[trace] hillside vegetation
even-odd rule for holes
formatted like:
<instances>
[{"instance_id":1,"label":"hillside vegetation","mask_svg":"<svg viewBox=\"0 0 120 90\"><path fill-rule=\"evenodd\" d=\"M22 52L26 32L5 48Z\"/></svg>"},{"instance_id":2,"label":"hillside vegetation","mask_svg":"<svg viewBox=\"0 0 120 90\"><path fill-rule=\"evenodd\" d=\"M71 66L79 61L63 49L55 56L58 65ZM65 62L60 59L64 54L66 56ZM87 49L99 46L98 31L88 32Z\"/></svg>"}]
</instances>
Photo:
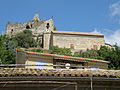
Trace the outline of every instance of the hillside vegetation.
<instances>
[{"instance_id":1,"label":"hillside vegetation","mask_svg":"<svg viewBox=\"0 0 120 90\"><path fill-rule=\"evenodd\" d=\"M45 50L41 48L39 47L41 47L41 43L38 43L37 38L35 41L34 36L33 34L32 36L32 32L28 30L24 30L26 31L20 33L16 35L11 37L7 37L6 35L0 35L0 64L11 64L15 63L16 53L16 49L25 48L28 50L35 52L45 53L56 54L69 56L80 57L87 58L100 59L112 62L109 65L109 69L120 69L120 49L119 47L115 45L113 49L112 47L111 49L107 47L103 46L101 46L100 50L91 50L76 52L73 54L69 48L59 48L58 46L54 46L50 49L52 50ZM31 48L33 49L28 49Z\"/></svg>"}]
</instances>

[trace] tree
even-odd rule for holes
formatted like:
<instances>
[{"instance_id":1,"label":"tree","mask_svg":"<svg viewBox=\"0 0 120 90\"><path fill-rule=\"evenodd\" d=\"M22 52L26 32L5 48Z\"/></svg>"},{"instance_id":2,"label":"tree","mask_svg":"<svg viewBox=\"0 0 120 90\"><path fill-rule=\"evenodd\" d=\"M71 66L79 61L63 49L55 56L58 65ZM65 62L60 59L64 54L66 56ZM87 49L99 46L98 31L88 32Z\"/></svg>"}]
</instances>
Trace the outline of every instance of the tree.
<instances>
[{"instance_id":1,"label":"tree","mask_svg":"<svg viewBox=\"0 0 120 90\"><path fill-rule=\"evenodd\" d=\"M54 29L52 30L57 31L57 29L54 25Z\"/></svg>"},{"instance_id":2,"label":"tree","mask_svg":"<svg viewBox=\"0 0 120 90\"><path fill-rule=\"evenodd\" d=\"M102 47L98 50L88 50L83 52L83 51L78 52L74 53L74 56L79 57L89 58L100 59L108 61L110 61L110 63L108 65L109 69L120 69L120 48L117 46L113 46L113 48L109 48L105 46L100 46Z\"/></svg>"},{"instance_id":3,"label":"tree","mask_svg":"<svg viewBox=\"0 0 120 90\"><path fill-rule=\"evenodd\" d=\"M112 62L109 64L109 68L112 69L120 69L120 50L118 46L115 46L115 48L111 49L105 57L105 60Z\"/></svg>"},{"instance_id":4,"label":"tree","mask_svg":"<svg viewBox=\"0 0 120 90\"><path fill-rule=\"evenodd\" d=\"M59 48L58 46L54 46L50 49L52 50L51 54L57 54L62 55L71 56L72 54L71 50L68 48Z\"/></svg>"},{"instance_id":5,"label":"tree","mask_svg":"<svg viewBox=\"0 0 120 90\"><path fill-rule=\"evenodd\" d=\"M17 44L18 48L19 47L25 48L36 47L36 42L31 31L29 30L24 30L23 32L19 33L16 35L15 35L14 39L16 40Z\"/></svg>"},{"instance_id":6,"label":"tree","mask_svg":"<svg viewBox=\"0 0 120 90\"><path fill-rule=\"evenodd\" d=\"M13 39L8 37L4 35L0 35L0 64L11 64L15 63L16 51L16 45Z\"/></svg>"},{"instance_id":7,"label":"tree","mask_svg":"<svg viewBox=\"0 0 120 90\"><path fill-rule=\"evenodd\" d=\"M97 52L97 50L89 50L85 51L75 52L73 56L78 57L91 58L96 58L97 60L98 56L100 58Z\"/></svg>"}]
</instances>

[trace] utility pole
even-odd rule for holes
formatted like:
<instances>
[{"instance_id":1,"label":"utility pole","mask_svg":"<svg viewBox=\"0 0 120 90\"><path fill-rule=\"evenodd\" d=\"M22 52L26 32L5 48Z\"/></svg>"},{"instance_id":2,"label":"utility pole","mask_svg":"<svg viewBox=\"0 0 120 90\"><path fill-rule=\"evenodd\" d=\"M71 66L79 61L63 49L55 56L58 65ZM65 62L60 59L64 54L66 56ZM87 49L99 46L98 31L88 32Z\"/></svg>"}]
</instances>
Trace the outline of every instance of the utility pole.
<instances>
[{"instance_id":1,"label":"utility pole","mask_svg":"<svg viewBox=\"0 0 120 90\"><path fill-rule=\"evenodd\" d=\"M90 79L91 81L91 90L93 90L93 84L92 75Z\"/></svg>"},{"instance_id":2,"label":"utility pole","mask_svg":"<svg viewBox=\"0 0 120 90\"><path fill-rule=\"evenodd\" d=\"M77 83L75 86L75 90L77 90Z\"/></svg>"}]
</instances>

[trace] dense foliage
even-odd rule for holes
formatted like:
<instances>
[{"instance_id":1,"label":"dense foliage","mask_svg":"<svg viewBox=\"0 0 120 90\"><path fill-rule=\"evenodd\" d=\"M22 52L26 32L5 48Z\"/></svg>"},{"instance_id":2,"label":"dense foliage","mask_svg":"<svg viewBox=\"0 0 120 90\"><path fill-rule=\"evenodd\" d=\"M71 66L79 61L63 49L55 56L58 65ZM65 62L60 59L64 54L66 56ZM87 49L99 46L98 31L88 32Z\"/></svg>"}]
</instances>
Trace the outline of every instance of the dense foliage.
<instances>
[{"instance_id":1,"label":"dense foliage","mask_svg":"<svg viewBox=\"0 0 120 90\"><path fill-rule=\"evenodd\" d=\"M58 46L54 46L49 50L44 49L40 48L42 49L38 48L40 49L36 48L35 50L35 48L30 50L29 48L29 50L33 52L47 53L52 54L64 55L68 56L72 56L72 53L70 49L68 48L59 48Z\"/></svg>"},{"instance_id":2,"label":"dense foliage","mask_svg":"<svg viewBox=\"0 0 120 90\"><path fill-rule=\"evenodd\" d=\"M23 32L19 33L18 34L14 36L14 38L16 41L18 47L26 48L35 47L37 46L37 44L35 40L31 31L29 30L24 30Z\"/></svg>"},{"instance_id":3,"label":"dense foliage","mask_svg":"<svg viewBox=\"0 0 120 90\"><path fill-rule=\"evenodd\" d=\"M16 51L16 45L13 39L8 37L4 35L0 35L0 64L10 64L15 63Z\"/></svg>"},{"instance_id":4,"label":"dense foliage","mask_svg":"<svg viewBox=\"0 0 120 90\"><path fill-rule=\"evenodd\" d=\"M52 52L51 50L51 54L57 54L62 55L71 56L72 54L71 50L68 48L60 48L57 46L55 46L51 48Z\"/></svg>"},{"instance_id":5,"label":"dense foliage","mask_svg":"<svg viewBox=\"0 0 120 90\"><path fill-rule=\"evenodd\" d=\"M109 65L109 69L120 69L120 48L118 46L114 46L114 48L111 48L111 49L107 47L103 46L98 50L88 50L84 52L80 51L81 52L76 52L74 55L74 56L79 57L91 58L98 59L102 59L108 61L110 61Z\"/></svg>"},{"instance_id":6,"label":"dense foliage","mask_svg":"<svg viewBox=\"0 0 120 90\"><path fill-rule=\"evenodd\" d=\"M28 30L24 30L24 31L16 35L11 37L7 37L6 35L0 35L0 64L11 64L15 63L16 55L16 48L26 48L35 47L36 45L36 43L33 37L32 32Z\"/></svg>"}]
</instances>

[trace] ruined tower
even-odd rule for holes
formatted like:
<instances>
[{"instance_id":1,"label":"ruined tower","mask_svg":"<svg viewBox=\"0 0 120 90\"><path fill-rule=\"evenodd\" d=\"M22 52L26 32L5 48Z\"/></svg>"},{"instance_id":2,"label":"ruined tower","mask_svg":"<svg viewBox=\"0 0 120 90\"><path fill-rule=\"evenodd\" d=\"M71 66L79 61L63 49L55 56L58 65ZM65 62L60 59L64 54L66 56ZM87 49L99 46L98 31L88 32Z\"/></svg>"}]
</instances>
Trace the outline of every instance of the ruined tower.
<instances>
[{"instance_id":1,"label":"ruined tower","mask_svg":"<svg viewBox=\"0 0 120 90\"><path fill-rule=\"evenodd\" d=\"M11 23L11 22L6 25L6 35L10 36L15 35L25 30L31 30L34 36L35 35L38 36L36 35L41 35L46 32L49 32L54 30L54 23L52 19L46 20L41 20L39 19L39 15L37 14L35 14L33 20L29 21L25 23Z\"/></svg>"},{"instance_id":2,"label":"ruined tower","mask_svg":"<svg viewBox=\"0 0 120 90\"><path fill-rule=\"evenodd\" d=\"M36 14L34 16L33 20L40 21L39 16L36 12Z\"/></svg>"}]
</instances>

